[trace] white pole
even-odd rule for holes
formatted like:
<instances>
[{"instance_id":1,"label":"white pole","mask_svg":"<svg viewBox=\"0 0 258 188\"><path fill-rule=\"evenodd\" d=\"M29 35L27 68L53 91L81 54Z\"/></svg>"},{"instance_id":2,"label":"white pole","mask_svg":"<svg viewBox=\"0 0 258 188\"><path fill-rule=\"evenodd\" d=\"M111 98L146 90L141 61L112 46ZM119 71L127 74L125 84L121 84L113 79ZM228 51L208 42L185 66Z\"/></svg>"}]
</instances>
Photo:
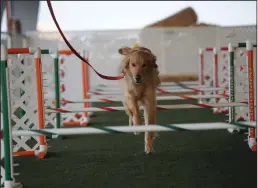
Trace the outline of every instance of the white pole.
<instances>
[{"instance_id":1,"label":"white pole","mask_svg":"<svg viewBox=\"0 0 258 188\"><path fill-rule=\"evenodd\" d=\"M242 127L242 128L255 127L256 127L256 122L245 122L241 122L241 126L233 125L232 124L216 122L217 123L202 123L182 124L158 125L154 125L126 126L121 126L99 127L82 127L78 128L60 129L55 129L33 130L15 130L12 132L13 136L29 136L50 135L48 136L57 135L76 135L95 134L99 134L122 133L144 132L155 131L159 132L166 131L184 131L203 130L207 130L222 129Z\"/></svg>"}]
</instances>

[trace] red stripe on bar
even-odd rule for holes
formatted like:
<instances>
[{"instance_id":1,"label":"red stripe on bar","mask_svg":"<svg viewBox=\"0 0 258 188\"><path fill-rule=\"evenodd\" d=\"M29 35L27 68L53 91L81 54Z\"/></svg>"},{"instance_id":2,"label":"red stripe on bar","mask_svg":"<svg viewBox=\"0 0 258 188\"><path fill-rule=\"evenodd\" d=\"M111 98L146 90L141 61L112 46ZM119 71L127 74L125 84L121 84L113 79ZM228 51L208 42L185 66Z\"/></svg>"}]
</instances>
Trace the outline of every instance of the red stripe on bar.
<instances>
[{"instance_id":1,"label":"red stripe on bar","mask_svg":"<svg viewBox=\"0 0 258 188\"><path fill-rule=\"evenodd\" d=\"M205 51L209 51L209 52L213 51L214 48L212 47L209 47L205 48ZM220 47L220 51L228 51L228 47ZM235 50L238 48L234 47L234 51Z\"/></svg>"},{"instance_id":2,"label":"red stripe on bar","mask_svg":"<svg viewBox=\"0 0 258 188\"><path fill-rule=\"evenodd\" d=\"M166 91L159 88L157 88L157 92L158 91L162 93L170 93Z\"/></svg>"},{"instance_id":3,"label":"red stripe on bar","mask_svg":"<svg viewBox=\"0 0 258 188\"><path fill-rule=\"evenodd\" d=\"M58 111L56 112L68 113L73 111L66 110L59 108L48 108L51 110Z\"/></svg>"},{"instance_id":4,"label":"red stripe on bar","mask_svg":"<svg viewBox=\"0 0 258 188\"><path fill-rule=\"evenodd\" d=\"M106 102L114 102L114 100L106 99L108 98L99 98L99 100Z\"/></svg>"},{"instance_id":5,"label":"red stripe on bar","mask_svg":"<svg viewBox=\"0 0 258 188\"><path fill-rule=\"evenodd\" d=\"M61 102L68 103L73 103L75 102L65 99L61 99Z\"/></svg>"},{"instance_id":6,"label":"red stripe on bar","mask_svg":"<svg viewBox=\"0 0 258 188\"><path fill-rule=\"evenodd\" d=\"M114 111L112 112L116 111L120 111L109 107L98 107L96 108L102 109L108 111Z\"/></svg>"},{"instance_id":7,"label":"red stripe on bar","mask_svg":"<svg viewBox=\"0 0 258 188\"><path fill-rule=\"evenodd\" d=\"M179 97L186 99L196 99L185 95L180 95Z\"/></svg>"},{"instance_id":8,"label":"red stripe on bar","mask_svg":"<svg viewBox=\"0 0 258 188\"><path fill-rule=\"evenodd\" d=\"M213 108L213 106L205 104L191 104L193 105L205 108Z\"/></svg>"},{"instance_id":9,"label":"red stripe on bar","mask_svg":"<svg viewBox=\"0 0 258 188\"><path fill-rule=\"evenodd\" d=\"M8 48L8 54L29 54L30 52L29 48Z\"/></svg>"},{"instance_id":10,"label":"red stripe on bar","mask_svg":"<svg viewBox=\"0 0 258 188\"><path fill-rule=\"evenodd\" d=\"M102 95L102 93L98 92L91 91L93 92L90 93L97 95Z\"/></svg>"},{"instance_id":11,"label":"red stripe on bar","mask_svg":"<svg viewBox=\"0 0 258 188\"><path fill-rule=\"evenodd\" d=\"M72 55L74 53L70 50L66 50L62 49L64 50L60 50L57 52L61 55Z\"/></svg>"},{"instance_id":12,"label":"red stripe on bar","mask_svg":"<svg viewBox=\"0 0 258 188\"><path fill-rule=\"evenodd\" d=\"M212 47L209 47L205 48L205 51L213 51L213 48Z\"/></svg>"}]
</instances>

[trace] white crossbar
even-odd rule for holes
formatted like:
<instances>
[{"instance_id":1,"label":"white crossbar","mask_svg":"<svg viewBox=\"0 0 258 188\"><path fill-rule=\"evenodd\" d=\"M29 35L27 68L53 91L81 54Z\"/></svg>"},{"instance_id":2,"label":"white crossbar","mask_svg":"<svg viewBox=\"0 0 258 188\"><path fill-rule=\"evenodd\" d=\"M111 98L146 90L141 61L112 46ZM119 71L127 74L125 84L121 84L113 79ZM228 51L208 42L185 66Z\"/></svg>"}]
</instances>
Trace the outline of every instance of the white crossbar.
<instances>
[{"instance_id":1,"label":"white crossbar","mask_svg":"<svg viewBox=\"0 0 258 188\"><path fill-rule=\"evenodd\" d=\"M16 137L19 136L30 136L47 135L51 134L52 135L77 135L94 134L98 134L121 133L143 132L154 131L160 132L165 131L182 131L205 130L226 129L230 128L234 129L239 128L252 127L256 127L256 122L243 122L243 127L238 126L226 123L217 122L215 123L203 123L181 124L160 125L136 126L119 126L99 127L101 128L95 127L88 127L84 128L84 127L64 129L53 129L35 130L39 132L36 132L32 130L16 130L12 132L12 135Z\"/></svg>"}]
</instances>

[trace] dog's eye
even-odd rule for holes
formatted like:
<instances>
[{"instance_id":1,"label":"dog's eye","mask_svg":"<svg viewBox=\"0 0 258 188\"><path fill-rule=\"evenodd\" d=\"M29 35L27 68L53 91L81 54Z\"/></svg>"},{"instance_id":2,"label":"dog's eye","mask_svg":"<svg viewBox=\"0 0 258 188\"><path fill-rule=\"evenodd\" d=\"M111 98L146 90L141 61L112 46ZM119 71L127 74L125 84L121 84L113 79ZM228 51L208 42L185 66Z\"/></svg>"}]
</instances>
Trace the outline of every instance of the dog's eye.
<instances>
[{"instance_id":1,"label":"dog's eye","mask_svg":"<svg viewBox=\"0 0 258 188\"><path fill-rule=\"evenodd\" d=\"M146 64L143 64L142 67L146 67Z\"/></svg>"},{"instance_id":2,"label":"dog's eye","mask_svg":"<svg viewBox=\"0 0 258 188\"><path fill-rule=\"evenodd\" d=\"M132 63L132 66L135 67L137 65L134 63Z\"/></svg>"}]
</instances>

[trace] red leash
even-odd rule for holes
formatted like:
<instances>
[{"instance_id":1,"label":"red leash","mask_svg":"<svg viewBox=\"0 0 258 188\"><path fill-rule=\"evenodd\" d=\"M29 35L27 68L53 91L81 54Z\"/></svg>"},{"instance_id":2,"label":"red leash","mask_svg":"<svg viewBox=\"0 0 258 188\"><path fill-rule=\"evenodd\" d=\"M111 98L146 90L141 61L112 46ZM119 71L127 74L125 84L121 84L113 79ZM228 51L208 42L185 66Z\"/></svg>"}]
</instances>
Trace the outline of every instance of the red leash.
<instances>
[{"instance_id":1,"label":"red leash","mask_svg":"<svg viewBox=\"0 0 258 188\"><path fill-rule=\"evenodd\" d=\"M57 21L51 4L50 0L47 0L48 7L50 11L50 13L57 28L62 37L66 44L75 55L82 61L89 65L94 71L97 75L104 79L109 80L119 80L123 78L124 76L125 75L115 76L107 76L100 73L96 71L93 67L87 60L80 56L80 55L72 46L66 38L63 33Z\"/></svg>"}]
</instances>

